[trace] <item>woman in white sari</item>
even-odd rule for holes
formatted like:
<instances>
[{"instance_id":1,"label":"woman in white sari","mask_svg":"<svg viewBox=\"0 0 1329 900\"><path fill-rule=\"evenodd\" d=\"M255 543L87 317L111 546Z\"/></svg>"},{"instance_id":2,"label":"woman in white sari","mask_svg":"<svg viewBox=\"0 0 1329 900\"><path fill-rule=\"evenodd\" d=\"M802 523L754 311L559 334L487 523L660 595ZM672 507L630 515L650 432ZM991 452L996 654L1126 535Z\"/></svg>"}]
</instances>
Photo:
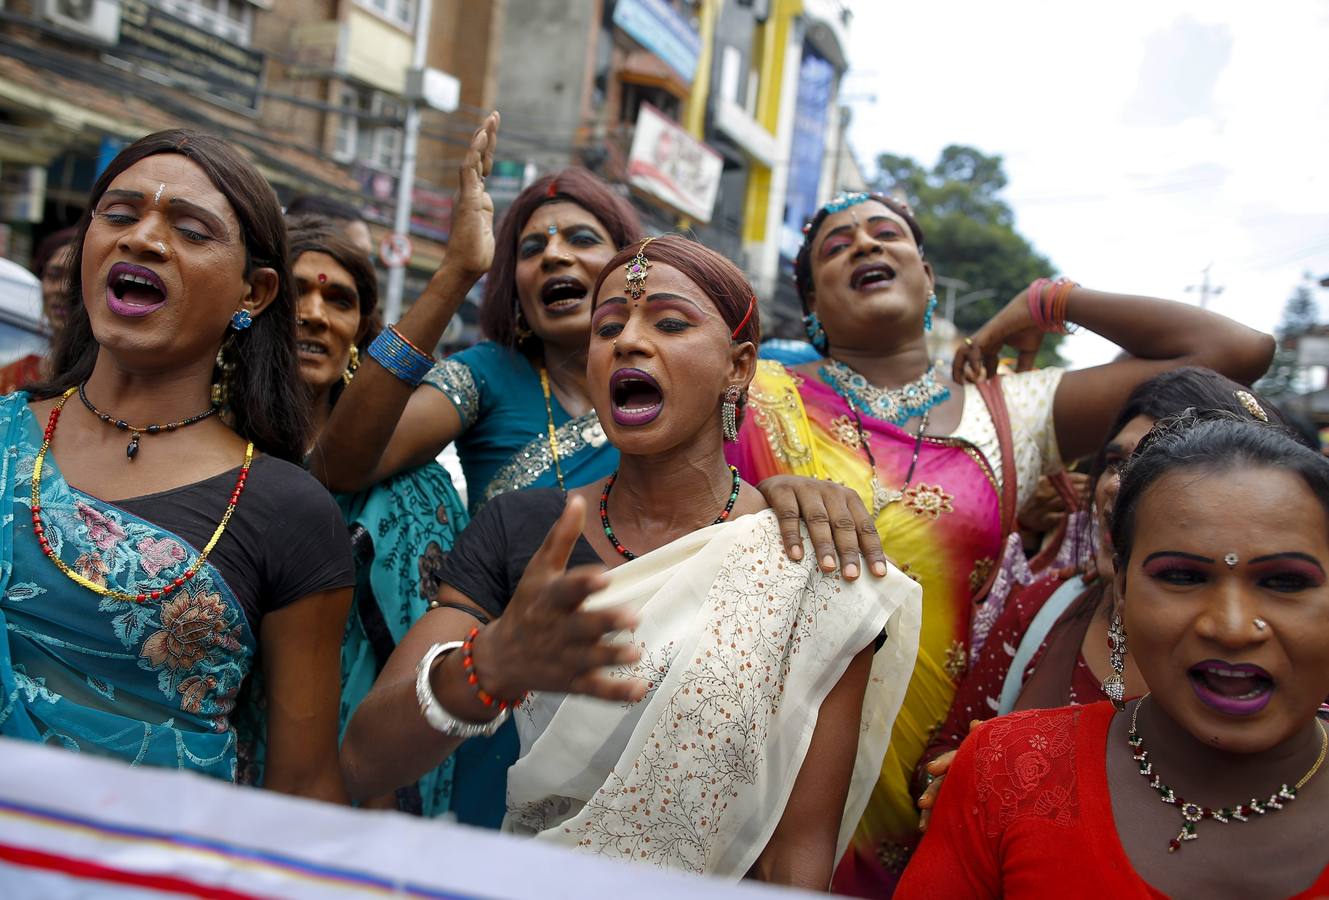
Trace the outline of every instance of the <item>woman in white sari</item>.
<instances>
[{"instance_id":1,"label":"woman in white sari","mask_svg":"<svg viewBox=\"0 0 1329 900\"><path fill-rule=\"evenodd\" d=\"M621 453L620 469L606 482L567 492L543 489L506 494L485 507L459 539L447 563L437 604L402 641L347 730L342 752L344 776L354 797L380 795L438 765L465 737L492 731L513 708L523 755L509 772L507 829L590 852L684 870L824 889L868 797L917 652L921 588L893 567L884 578L848 581L821 571L810 545L797 563L787 558L777 517L723 460L723 439L732 436L755 365L758 310L750 287L734 265L690 240L668 236L623 251L604 269L596 286L587 376L605 432ZM597 502L599 519L584 515Z\"/></svg>"}]
</instances>

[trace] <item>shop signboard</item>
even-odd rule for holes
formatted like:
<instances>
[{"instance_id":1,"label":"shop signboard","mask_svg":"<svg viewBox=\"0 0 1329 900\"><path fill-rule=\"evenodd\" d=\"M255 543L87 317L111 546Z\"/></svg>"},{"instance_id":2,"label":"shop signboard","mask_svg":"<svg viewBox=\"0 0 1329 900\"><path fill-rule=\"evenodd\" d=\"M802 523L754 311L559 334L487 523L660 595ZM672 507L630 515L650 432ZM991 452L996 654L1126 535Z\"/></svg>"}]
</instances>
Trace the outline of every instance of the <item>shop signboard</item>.
<instances>
[{"instance_id":1,"label":"shop signboard","mask_svg":"<svg viewBox=\"0 0 1329 900\"><path fill-rule=\"evenodd\" d=\"M708 223L712 216L723 168L723 157L716 151L695 139L676 123L650 104L642 103L628 160L628 181L633 188L701 224Z\"/></svg>"},{"instance_id":2,"label":"shop signboard","mask_svg":"<svg viewBox=\"0 0 1329 900\"><path fill-rule=\"evenodd\" d=\"M118 51L126 51L138 71L146 77L166 80L171 84L243 112L257 113L262 90L265 58L263 54L243 47L151 6L144 0L122 0Z\"/></svg>"},{"instance_id":3,"label":"shop signboard","mask_svg":"<svg viewBox=\"0 0 1329 900\"><path fill-rule=\"evenodd\" d=\"M695 77L701 51L701 39L696 29L664 0L617 0L613 14L613 23L643 47L658 57L677 73L684 82L690 85Z\"/></svg>"}]
</instances>

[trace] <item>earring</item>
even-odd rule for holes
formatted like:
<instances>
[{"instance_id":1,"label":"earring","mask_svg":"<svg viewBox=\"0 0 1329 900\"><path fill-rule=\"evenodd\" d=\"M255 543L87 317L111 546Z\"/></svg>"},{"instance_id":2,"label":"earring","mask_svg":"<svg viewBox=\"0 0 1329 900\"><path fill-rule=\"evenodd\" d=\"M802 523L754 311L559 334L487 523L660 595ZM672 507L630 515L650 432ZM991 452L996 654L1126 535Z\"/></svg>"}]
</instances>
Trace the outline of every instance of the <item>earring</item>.
<instances>
[{"instance_id":1,"label":"earring","mask_svg":"<svg viewBox=\"0 0 1329 900\"><path fill-rule=\"evenodd\" d=\"M722 433L725 440L731 442L737 441L738 437L737 424L737 405L741 395L740 389L735 385L730 385L725 391L721 408L722 424Z\"/></svg>"},{"instance_id":2,"label":"earring","mask_svg":"<svg viewBox=\"0 0 1329 900\"><path fill-rule=\"evenodd\" d=\"M251 315L247 309L241 309L234 313L231 319L230 327L237 332L242 331L250 327L253 323Z\"/></svg>"},{"instance_id":3,"label":"earring","mask_svg":"<svg viewBox=\"0 0 1329 900\"><path fill-rule=\"evenodd\" d=\"M817 351L823 355L827 352L828 343L827 336L816 312L809 312L803 319L808 340Z\"/></svg>"},{"instance_id":4,"label":"earring","mask_svg":"<svg viewBox=\"0 0 1329 900\"><path fill-rule=\"evenodd\" d=\"M343 383L349 385L354 375L360 364L358 348L353 343L350 349L349 360L347 368L342 375L342 379Z\"/></svg>"},{"instance_id":5,"label":"earring","mask_svg":"<svg viewBox=\"0 0 1329 900\"><path fill-rule=\"evenodd\" d=\"M219 348L215 360L215 372L214 379L211 389L211 397L212 405L224 411L229 405L231 378L234 368L234 364L226 359L226 354L232 343L232 339L228 338Z\"/></svg>"},{"instance_id":6,"label":"earring","mask_svg":"<svg viewBox=\"0 0 1329 900\"><path fill-rule=\"evenodd\" d=\"M1124 671L1124 661L1127 650L1127 642L1126 635L1120 615L1114 614L1109 627L1108 638L1110 653L1110 664L1113 672L1102 680L1102 690L1118 710L1124 709L1124 694L1125 690Z\"/></svg>"},{"instance_id":7,"label":"earring","mask_svg":"<svg viewBox=\"0 0 1329 900\"><path fill-rule=\"evenodd\" d=\"M933 326L933 315L938 303L935 292L930 292L927 302L924 319L924 331L931 331Z\"/></svg>"},{"instance_id":8,"label":"earring","mask_svg":"<svg viewBox=\"0 0 1329 900\"><path fill-rule=\"evenodd\" d=\"M514 332L517 344L520 344L532 337L533 333L528 324L518 303L515 310L515 321Z\"/></svg>"}]
</instances>

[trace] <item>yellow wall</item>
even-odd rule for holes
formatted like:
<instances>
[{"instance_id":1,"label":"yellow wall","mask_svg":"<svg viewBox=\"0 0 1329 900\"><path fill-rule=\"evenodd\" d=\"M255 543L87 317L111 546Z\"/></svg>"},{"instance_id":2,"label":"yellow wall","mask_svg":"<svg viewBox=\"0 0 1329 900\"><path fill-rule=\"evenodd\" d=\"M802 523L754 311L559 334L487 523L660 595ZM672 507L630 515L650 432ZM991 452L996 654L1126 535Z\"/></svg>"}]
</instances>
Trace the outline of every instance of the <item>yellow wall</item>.
<instances>
[{"instance_id":1,"label":"yellow wall","mask_svg":"<svg viewBox=\"0 0 1329 900\"><path fill-rule=\"evenodd\" d=\"M386 92L401 94L405 87L405 73L411 62L413 47L411 35L362 10L351 8L347 20L347 46L345 57L346 74Z\"/></svg>"},{"instance_id":2,"label":"yellow wall","mask_svg":"<svg viewBox=\"0 0 1329 900\"><path fill-rule=\"evenodd\" d=\"M769 17L757 32L757 49L754 55L759 75L759 83L755 118L768 131L778 136L785 69L786 64L798 65L798 60L789 61L785 58L795 17L801 14L803 6L802 0L774 0ZM772 174L769 168L753 164L748 177L744 219L744 241L750 243L763 242L767 235L767 223Z\"/></svg>"}]
</instances>

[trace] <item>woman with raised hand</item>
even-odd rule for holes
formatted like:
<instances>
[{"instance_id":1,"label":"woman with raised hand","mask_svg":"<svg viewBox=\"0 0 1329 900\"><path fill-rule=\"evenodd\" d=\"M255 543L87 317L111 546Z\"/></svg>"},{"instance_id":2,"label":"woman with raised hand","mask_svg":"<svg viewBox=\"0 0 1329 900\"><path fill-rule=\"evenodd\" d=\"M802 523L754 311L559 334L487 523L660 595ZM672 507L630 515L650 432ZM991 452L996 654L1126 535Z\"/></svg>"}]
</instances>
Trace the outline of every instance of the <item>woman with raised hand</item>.
<instances>
[{"instance_id":1,"label":"woman with raised hand","mask_svg":"<svg viewBox=\"0 0 1329 900\"><path fill-rule=\"evenodd\" d=\"M340 723L343 730L397 643L428 608L439 589L438 572L457 535L469 519L446 471L433 459L360 492L336 496L350 529L356 564L355 597L342 648ZM297 295L297 351L301 377L309 388L314 435L321 433L339 397L358 369L368 344L377 335L377 279L371 262L346 235L340 223L317 216L287 217L291 267ZM390 796L373 802L431 818L453 810L453 765L451 761Z\"/></svg>"},{"instance_id":2,"label":"woman with raised hand","mask_svg":"<svg viewBox=\"0 0 1329 900\"><path fill-rule=\"evenodd\" d=\"M942 898L1081 896L1247 898L1319 897L1329 891L1329 847L1322 838L1329 813L1329 777L1323 772L1329 735L1317 713L1329 690L1329 661L1323 651L1329 632L1329 463L1276 426L1219 413L1184 416L1155 426L1126 466L1111 517L1115 591L1122 601L1124 642L1150 693L1118 710L1111 703L1014 713L980 725L960 748L924 839L901 883L899 897Z\"/></svg>"},{"instance_id":3,"label":"woman with raised hand","mask_svg":"<svg viewBox=\"0 0 1329 900\"><path fill-rule=\"evenodd\" d=\"M788 369L771 362L760 363L750 394L752 412L730 459L749 480L790 472L835 480L856 489L870 509L889 556L924 586L925 614L919 660L877 789L835 885L840 892L876 897L888 895L917 837L919 785L912 778L926 744L949 710L955 686L982 640L970 623L984 624L992 611L976 615L1000 566L1019 509L1034 490L1039 477L1096 449L1121 405L1136 385L1165 370L1188 364L1208 366L1245 384L1262 375L1271 357L1274 340L1220 316L1181 304L1089 290L1067 282L1036 282L972 337L951 368L929 359L925 337L936 302L923 234L909 209L882 194L843 195L819 211L808 225L794 271L812 339L824 358ZM1076 373L1051 368L985 381L1003 344L1013 344L1028 366L1044 331L1067 329L1073 322L1122 346L1132 358Z\"/></svg>"},{"instance_id":4,"label":"woman with raised hand","mask_svg":"<svg viewBox=\"0 0 1329 900\"><path fill-rule=\"evenodd\" d=\"M0 421L11 463L5 470L0 567L0 734L140 764L185 769L228 780L259 780L266 789L344 801L337 761L338 655L353 578L346 529L331 497L297 464L307 448L307 415L295 360L295 296L287 266L285 229L275 195L259 173L225 142L192 131L163 131L140 139L120 153L94 185L70 266L74 304L54 357L52 381L0 400ZM237 773L237 717L245 713L266 735L265 770ZM261 667L265 694L242 691Z\"/></svg>"},{"instance_id":5,"label":"woman with raised hand","mask_svg":"<svg viewBox=\"0 0 1329 900\"><path fill-rule=\"evenodd\" d=\"M550 488L500 496L483 508L459 539L445 567L439 604L404 639L348 728L341 759L353 797L391 790L441 762L467 735L491 733L512 709L524 750L509 774L506 828L589 852L687 870L825 889L876 773L916 650L919 589L896 569L881 578L848 580L823 571L813 555L787 560L782 527L762 497L725 464L722 448L743 417L742 395L755 367L757 302L742 274L725 259L683 238L666 236L620 252L595 282L587 383L609 439L620 451L618 468L608 479L565 493Z\"/></svg>"}]
</instances>

